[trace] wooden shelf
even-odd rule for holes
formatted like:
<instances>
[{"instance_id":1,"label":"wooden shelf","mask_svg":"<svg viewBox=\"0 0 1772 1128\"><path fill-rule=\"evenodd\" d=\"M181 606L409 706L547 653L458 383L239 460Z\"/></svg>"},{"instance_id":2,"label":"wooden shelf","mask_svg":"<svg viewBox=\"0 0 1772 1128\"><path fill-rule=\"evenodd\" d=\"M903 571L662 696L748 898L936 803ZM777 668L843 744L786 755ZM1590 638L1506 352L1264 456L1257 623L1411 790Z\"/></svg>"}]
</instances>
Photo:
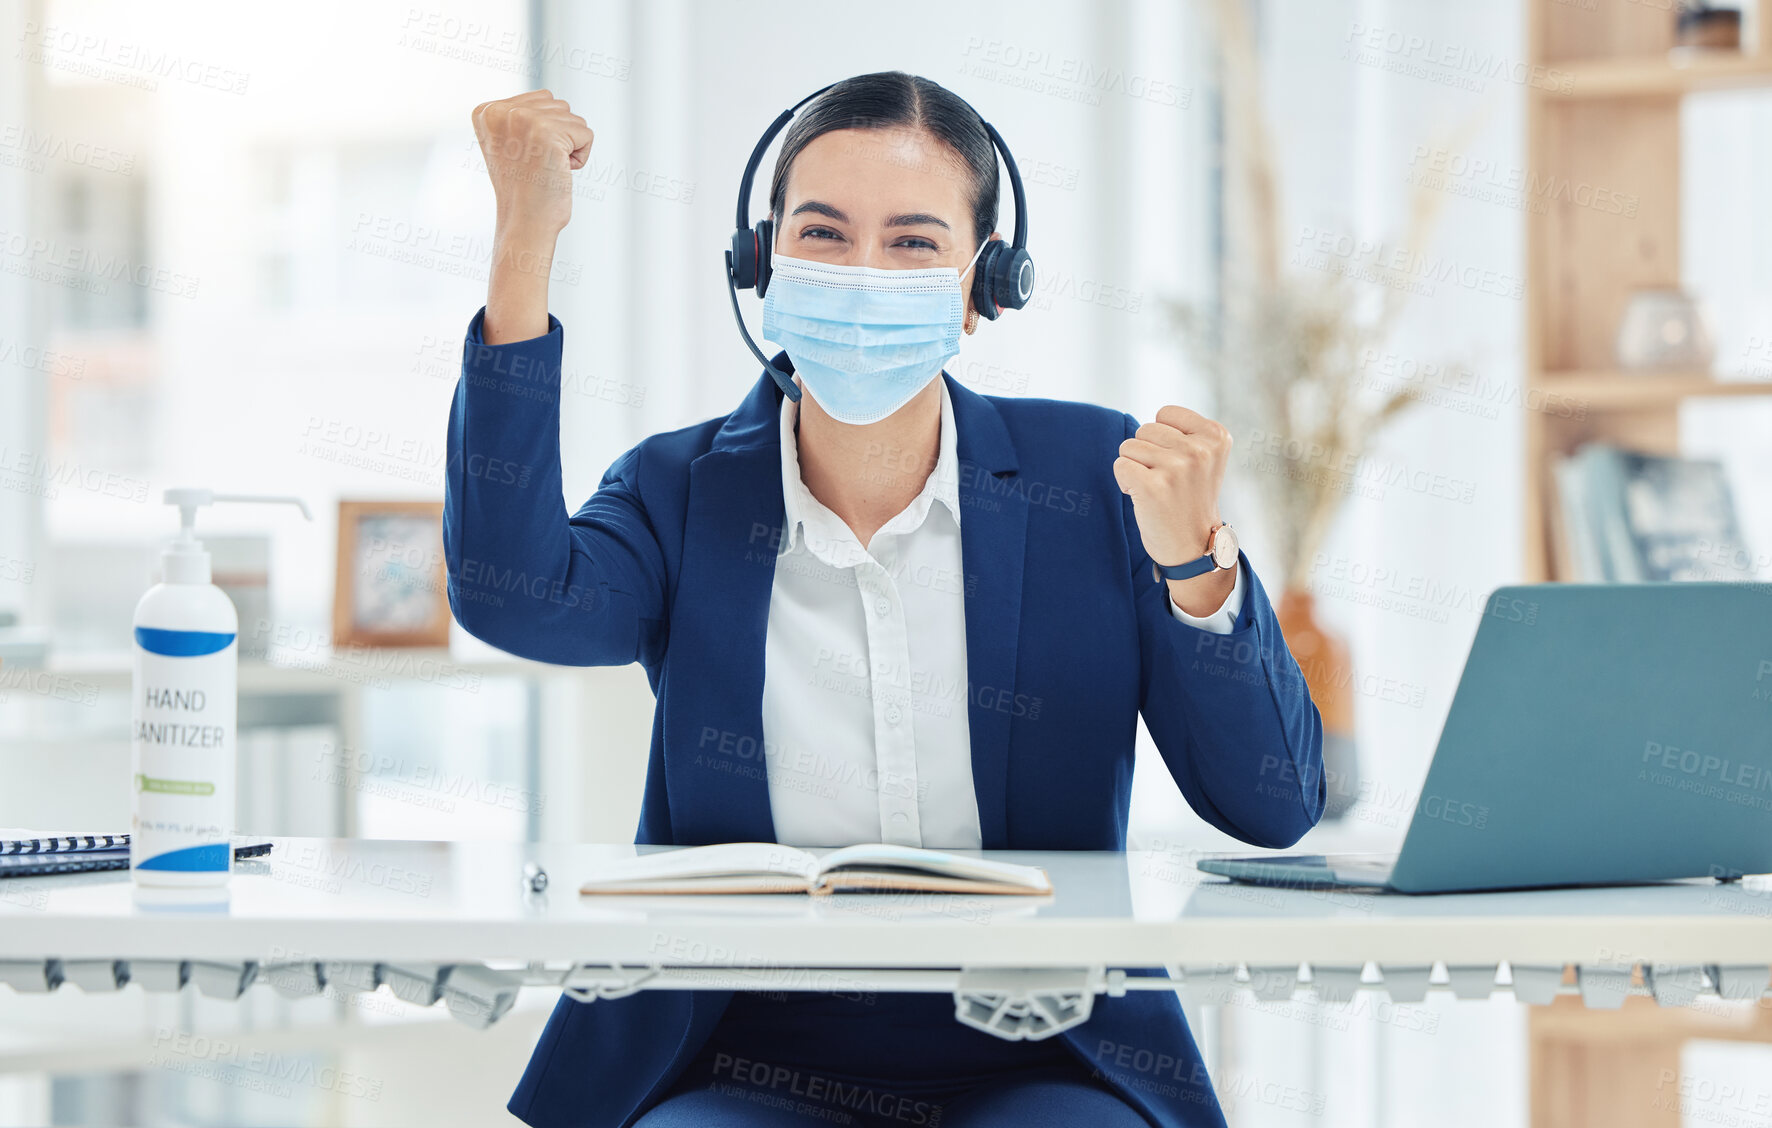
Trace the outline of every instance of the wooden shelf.
<instances>
[{"instance_id":1,"label":"wooden shelf","mask_svg":"<svg viewBox=\"0 0 1772 1128\"><path fill-rule=\"evenodd\" d=\"M1544 373L1535 386L1536 390L1586 406L1590 411L1614 411L1666 407L1690 396L1737 396L1772 395L1772 380L1738 379L1720 379L1704 372L1569 371Z\"/></svg>"},{"instance_id":2,"label":"wooden shelf","mask_svg":"<svg viewBox=\"0 0 1772 1128\"><path fill-rule=\"evenodd\" d=\"M1533 92L1552 99L1582 99L1672 97L1699 90L1762 86L1772 87L1772 60L1749 54L1717 50L1714 54L1692 57L1689 62L1679 63L1659 58L1615 59L1546 64L1554 74L1551 80L1532 85Z\"/></svg>"},{"instance_id":3,"label":"wooden shelf","mask_svg":"<svg viewBox=\"0 0 1772 1128\"><path fill-rule=\"evenodd\" d=\"M1772 396L1772 378L1720 378L1707 371L1626 372L1615 367L1616 328L1634 292L1682 285L1682 98L1697 91L1772 86L1772 0L1757 0L1759 19L1742 20L1743 51L1671 52L1677 37L1675 0L1524 0L1526 56L1533 69L1525 107L1527 167L1532 183L1547 185L1544 208L1524 216L1526 271L1524 364L1529 395L1524 421L1524 576L1528 582L1556 580L1565 550L1555 466L1588 441L1665 454L1680 453L1680 404L1690 397ZM1682 1042L1700 1036L1772 1042L1772 1021L1706 1021L1690 1008L1657 1008L1631 998L1619 1011L1583 1010L1567 1001L1532 1009L1530 1043L1532 1128L1680 1128L1681 1096L1666 1079L1680 1077Z\"/></svg>"},{"instance_id":4,"label":"wooden shelf","mask_svg":"<svg viewBox=\"0 0 1772 1128\"><path fill-rule=\"evenodd\" d=\"M1682 279L1682 99L1690 92L1726 88L1772 88L1772 19L1744 19L1742 49L1693 50L1677 48L1676 5L1558 0L1525 0L1526 57L1533 69L1525 105L1527 168L1533 182L1545 186L1545 208L1524 216L1526 265L1525 364L1532 403L1524 421L1525 459L1524 521L1525 577L1529 582L1558 579L1553 525L1558 496L1552 470L1557 458L1591 441L1670 455L1680 452L1680 403L1689 397L1772 396L1772 378L1719 378L1706 371L1630 372L1616 369L1613 352L1619 319L1638 290L1679 288ZM1759 0L1762 16L1772 0Z\"/></svg>"}]
</instances>

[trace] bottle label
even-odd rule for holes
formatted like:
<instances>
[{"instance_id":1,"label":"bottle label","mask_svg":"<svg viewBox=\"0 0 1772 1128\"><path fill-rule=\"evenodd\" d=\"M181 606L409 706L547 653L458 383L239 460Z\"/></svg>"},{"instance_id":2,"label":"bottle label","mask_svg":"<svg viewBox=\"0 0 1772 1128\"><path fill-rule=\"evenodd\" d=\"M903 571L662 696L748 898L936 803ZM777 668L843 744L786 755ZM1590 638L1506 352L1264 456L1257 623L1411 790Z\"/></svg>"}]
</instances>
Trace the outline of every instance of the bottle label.
<instances>
[{"instance_id":1,"label":"bottle label","mask_svg":"<svg viewBox=\"0 0 1772 1128\"><path fill-rule=\"evenodd\" d=\"M137 627L131 728L133 809L131 851L131 868L188 872L229 871L235 806L236 636L233 632L185 631Z\"/></svg>"}]
</instances>

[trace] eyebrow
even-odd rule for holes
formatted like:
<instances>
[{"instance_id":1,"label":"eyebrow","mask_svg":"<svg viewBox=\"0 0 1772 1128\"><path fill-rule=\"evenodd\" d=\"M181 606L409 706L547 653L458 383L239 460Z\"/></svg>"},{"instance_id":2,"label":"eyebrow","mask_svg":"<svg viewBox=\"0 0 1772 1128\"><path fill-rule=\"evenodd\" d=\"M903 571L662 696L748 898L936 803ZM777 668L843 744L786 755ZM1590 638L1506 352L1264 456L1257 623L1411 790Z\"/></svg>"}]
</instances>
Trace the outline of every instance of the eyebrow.
<instances>
[{"instance_id":1,"label":"eyebrow","mask_svg":"<svg viewBox=\"0 0 1772 1128\"><path fill-rule=\"evenodd\" d=\"M894 227L932 225L951 230L951 226L947 222L936 216L928 213L908 213L894 215L887 218L885 226ZM809 200L794 209L791 215L797 215L807 212L819 214L843 223L850 222L848 216L840 210L826 203Z\"/></svg>"}]
</instances>

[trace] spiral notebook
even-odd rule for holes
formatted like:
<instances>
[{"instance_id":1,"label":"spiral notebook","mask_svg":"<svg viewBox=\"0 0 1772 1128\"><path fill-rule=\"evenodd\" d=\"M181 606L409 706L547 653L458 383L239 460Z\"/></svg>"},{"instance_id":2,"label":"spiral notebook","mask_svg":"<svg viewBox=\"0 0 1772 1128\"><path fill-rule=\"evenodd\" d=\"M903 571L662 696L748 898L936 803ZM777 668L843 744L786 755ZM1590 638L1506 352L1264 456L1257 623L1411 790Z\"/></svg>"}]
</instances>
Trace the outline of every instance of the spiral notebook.
<instances>
[{"instance_id":1,"label":"spiral notebook","mask_svg":"<svg viewBox=\"0 0 1772 1128\"><path fill-rule=\"evenodd\" d=\"M128 869L130 834L51 834L35 830L0 828L0 879L59 873ZM236 834L233 839L234 860L264 855L271 850L273 843Z\"/></svg>"},{"instance_id":2,"label":"spiral notebook","mask_svg":"<svg viewBox=\"0 0 1772 1128\"><path fill-rule=\"evenodd\" d=\"M37 831L17 828L0 828L0 855L86 852L129 848L130 834L75 834L47 835Z\"/></svg>"}]
</instances>

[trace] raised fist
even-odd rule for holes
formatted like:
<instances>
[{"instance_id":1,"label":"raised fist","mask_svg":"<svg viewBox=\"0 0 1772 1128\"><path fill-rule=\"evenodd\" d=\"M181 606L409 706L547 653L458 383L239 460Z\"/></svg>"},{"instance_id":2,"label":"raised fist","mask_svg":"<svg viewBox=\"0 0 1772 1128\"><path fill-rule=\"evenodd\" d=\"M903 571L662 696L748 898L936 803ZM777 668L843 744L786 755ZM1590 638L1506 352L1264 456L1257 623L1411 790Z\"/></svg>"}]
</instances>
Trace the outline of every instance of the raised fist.
<instances>
[{"instance_id":1,"label":"raised fist","mask_svg":"<svg viewBox=\"0 0 1772 1128\"><path fill-rule=\"evenodd\" d=\"M571 172L586 165L593 140L593 132L583 118L573 113L567 103L543 89L477 105L470 116L492 181L497 205L497 229L504 234L531 234L552 238L568 223L571 212Z\"/></svg>"}]
</instances>

